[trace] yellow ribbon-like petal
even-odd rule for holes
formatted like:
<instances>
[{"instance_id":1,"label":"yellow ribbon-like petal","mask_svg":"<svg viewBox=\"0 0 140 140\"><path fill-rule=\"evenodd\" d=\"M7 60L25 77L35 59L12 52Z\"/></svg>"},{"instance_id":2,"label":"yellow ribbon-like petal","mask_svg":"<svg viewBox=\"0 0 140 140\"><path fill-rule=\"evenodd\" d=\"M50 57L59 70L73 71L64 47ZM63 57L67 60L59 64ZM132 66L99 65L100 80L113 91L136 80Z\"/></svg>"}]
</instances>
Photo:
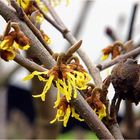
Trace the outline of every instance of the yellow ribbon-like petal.
<instances>
[{"instance_id":1,"label":"yellow ribbon-like petal","mask_svg":"<svg viewBox=\"0 0 140 140\"><path fill-rule=\"evenodd\" d=\"M26 44L28 45L22 46L20 45L14 41L13 46L14 48L24 50L28 50L30 47L30 45Z\"/></svg>"},{"instance_id":2,"label":"yellow ribbon-like petal","mask_svg":"<svg viewBox=\"0 0 140 140\"><path fill-rule=\"evenodd\" d=\"M19 5L21 7L25 10L29 8L30 2L30 0L17 0L17 2Z\"/></svg>"},{"instance_id":3,"label":"yellow ribbon-like petal","mask_svg":"<svg viewBox=\"0 0 140 140\"><path fill-rule=\"evenodd\" d=\"M60 102L60 90L58 90L57 93L57 100L55 102L54 108L58 107L58 106ZM59 83L56 82L56 86L59 86L57 84Z\"/></svg>"},{"instance_id":4,"label":"yellow ribbon-like petal","mask_svg":"<svg viewBox=\"0 0 140 140\"><path fill-rule=\"evenodd\" d=\"M78 120L80 121L84 121L84 119L82 119L78 116L80 115L76 113L74 108L72 106L72 117L73 117Z\"/></svg>"},{"instance_id":5,"label":"yellow ribbon-like petal","mask_svg":"<svg viewBox=\"0 0 140 140\"><path fill-rule=\"evenodd\" d=\"M6 50L11 49L11 44L9 40L7 39L3 40L0 44L0 49L2 50Z\"/></svg>"},{"instance_id":6,"label":"yellow ribbon-like petal","mask_svg":"<svg viewBox=\"0 0 140 140\"><path fill-rule=\"evenodd\" d=\"M71 113L71 109L69 104L68 107L64 116L64 119L63 124L65 128L67 125L67 123L69 119Z\"/></svg>"},{"instance_id":7,"label":"yellow ribbon-like petal","mask_svg":"<svg viewBox=\"0 0 140 140\"><path fill-rule=\"evenodd\" d=\"M64 121L64 117L65 113L63 111L63 106L61 107L57 110L57 113L54 119L50 122L51 124L58 120L59 121Z\"/></svg>"},{"instance_id":8,"label":"yellow ribbon-like petal","mask_svg":"<svg viewBox=\"0 0 140 140\"><path fill-rule=\"evenodd\" d=\"M101 58L102 61L106 60L109 56L110 55L103 55Z\"/></svg>"},{"instance_id":9,"label":"yellow ribbon-like petal","mask_svg":"<svg viewBox=\"0 0 140 140\"><path fill-rule=\"evenodd\" d=\"M31 79L36 75L37 76L43 74L47 74L49 72L47 71L41 72L35 71L33 72L24 78L23 81L30 80ZM42 78L43 78L43 77L42 76ZM41 78L40 77L40 79L41 79Z\"/></svg>"},{"instance_id":10,"label":"yellow ribbon-like petal","mask_svg":"<svg viewBox=\"0 0 140 140\"><path fill-rule=\"evenodd\" d=\"M54 75L51 75L47 81L45 85L42 93L38 95L34 95L32 96L36 98L41 97L42 101L45 101L45 96L47 92L50 88L52 84L53 78L54 80Z\"/></svg>"},{"instance_id":11,"label":"yellow ribbon-like petal","mask_svg":"<svg viewBox=\"0 0 140 140\"><path fill-rule=\"evenodd\" d=\"M101 121L105 116L106 118L107 113L106 115L106 108L104 104L103 104L102 108L99 110L98 111L95 107L94 111L98 116L98 117Z\"/></svg>"}]
</instances>

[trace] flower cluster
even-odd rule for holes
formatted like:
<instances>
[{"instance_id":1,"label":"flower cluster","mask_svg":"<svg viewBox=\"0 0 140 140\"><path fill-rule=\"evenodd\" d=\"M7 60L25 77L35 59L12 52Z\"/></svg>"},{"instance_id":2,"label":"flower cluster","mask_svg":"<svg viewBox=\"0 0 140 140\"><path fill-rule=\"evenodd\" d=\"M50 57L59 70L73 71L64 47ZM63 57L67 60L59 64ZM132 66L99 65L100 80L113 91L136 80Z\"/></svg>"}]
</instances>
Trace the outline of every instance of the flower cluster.
<instances>
[{"instance_id":1,"label":"flower cluster","mask_svg":"<svg viewBox=\"0 0 140 140\"><path fill-rule=\"evenodd\" d=\"M120 55L123 50L123 44L121 42L117 41L113 44L111 45L110 45L102 50L103 55L101 59L104 60L106 60L109 56L110 54L112 58L113 59Z\"/></svg>"},{"instance_id":2,"label":"flower cluster","mask_svg":"<svg viewBox=\"0 0 140 140\"><path fill-rule=\"evenodd\" d=\"M40 30L40 26L44 20L44 17L43 16L38 9L37 5L36 4L40 5L40 6L44 11L48 11L47 7L39 0L32 1L30 0L25 0L27 1L23 0L17 0L17 2L21 8L23 8L24 11L36 27ZM46 42L47 43L49 44L51 42L49 36L42 31L41 32L42 36Z\"/></svg>"},{"instance_id":3,"label":"flower cluster","mask_svg":"<svg viewBox=\"0 0 140 140\"><path fill-rule=\"evenodd\" d=\"M65 96L64 95L61 99L59 104L58 104L56 117L50 122L51 124L58 120L59 121L63 121L63 126L66 127L67 126L67 122L68 122L70 116L75 118L76 119L80 121L84 121L84 119L82 119L78 116L80 115L75 112L75 108L71 106L72 105L68 103Z\"/></svg>"},{"instance_id":4,"label":"flower cluster","mask_svg":"<svg viewBox=\"0 0 140 140\"><path fill-rule=\"evenodd\" d=\"M38 6L44 11L48 12L48 9L45 5L41 0L34 0L36 1L28 0L16 0L18 4L22 9L23 7L23 9L28 16L30 18L34 12L36 12L39 14L36 16L36 20L41 19L38 21L42 22L44 18L40 12L38 10ZM54 7L58 5L63 1L61 0L49 0L49 3ZM69 0L66 0L66 4L68 5L69 4Z\"/></svg>"},{"instance_id":5,"label":"flower cluster","mask_svg":"<svg viewBox=\"0 0 140 140\"><path fill-rule=\"evenodd\" d=\"M87 85L86 85L91 79L87 72L86 72L80 64L72 63L68 65L64 64L56 65L51 69L47 71L43 72L41 72L35 71L26 77L25 76L24 80L28 80L32 79L35 75L37 75L40 81L46 82L46 84L44 88L42 93L38 95L32 95L35 97L41 97L42 101L45 101L45 96L47 92L50 88L53 80L58 90L57 96L58 95L60 95L60 93L66 96L66 98L69 103L70 99L71 101L72 93L74 93L74 98L76 98L77 94L77 89L82 90L86 89L87 87ZM60 96L58 96L56 103L59 103L60 101ZM59 104L55 105L56 106ZM82 71L79 71L80 70Z\"/></svg>"},{"instance_id":6,"label":"flower cluster","mask_svg":"<svg viewBox=\"0 0 140 140\"><path fill-rule=\"evenodd\" d=\"M107 113L106 112L106 107L104 101L101 100L101 97L103 93L102 89L98 88L96 88L92 85L93 86L89 85L88 84L88 88L84 91L86 97L85 97L87 102L96 114L101 121L105 116L106 118Z\"/></svg>"},{"instance_id":7,"label":"flower cluster","mask_svg":"<svg viewBox=\"0 0 140 140\"><path fill-rule=\"evenodd\" d=\"M33 78L35 76L37 76L39 80L46 83L43 90L41 94L37 95L33 95L33 97L37 98L39 97L43 100L41 101L45 101L47 91L49 90L53 82L56 87L58 91L57 92L57 97L56 101L54 105L54 108L58 107L58 109L56 117L53 122L57 120L63 120L64 122L64 126L66 126L68 119L72 111L72 116L78 119L79 118L76 114L74 110L75 109L71 107L69 103L72 97L76 98L77 96L77 89L80 90L85 90L87 87L87 83L92 79L80 64L76 62L71 62L73 63L65 64L67 63L62 63L55 65L52 69L42 72L35 71L23 79L25 80L29 80ZM65 95L65 100L61 99L61 93L64 97ZM64 119L59 119L60 117L64 117ZM64 106L61 105L62 101L64 104Z\"/></svg>"},{"instance_id":8,"label":"flower cluster","mask_svg":"<svg viewBox=\"0 0 140 140\"><path fill-rule=\"evenodd\" d=\"M29 47L30 41L26 36L25 36L23 32L19 31L12 31L6 35L0 43L0 54L1 58L2 58L6 61L13 60L18 52L18 50L27 50L30 46Z\"/></svg>"}]
</instances>

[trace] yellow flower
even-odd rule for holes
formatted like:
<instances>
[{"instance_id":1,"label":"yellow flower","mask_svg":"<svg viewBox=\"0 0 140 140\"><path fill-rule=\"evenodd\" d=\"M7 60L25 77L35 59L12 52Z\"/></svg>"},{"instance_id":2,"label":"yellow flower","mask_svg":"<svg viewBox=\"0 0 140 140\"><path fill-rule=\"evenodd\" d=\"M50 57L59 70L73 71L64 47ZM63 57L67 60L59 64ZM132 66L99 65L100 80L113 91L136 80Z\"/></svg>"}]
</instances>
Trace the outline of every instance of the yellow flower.
<instances>
[{"instance_id":1,"label":"yellow flower","mask_svg":"<svg viewBox=\"0 0 140 140\"><path fill-rule=\"evenodd\" d=\"M17 2L21 8L22 7L25 11L26 10L29 8L31 0L17 0Z\"/></svg>"},{"instance_id":2,"label":"yellow flower","mask_svg":"<svg viewBox=\"0 0 140 140\"><path fill-rule=\"evenodd\" d=\"M113 59L120 55L124 49L124 47L123 43L119 41L115 41L112 45L110 45L102 50L103 55L101 59L104 60L106 60L110 54L111 58L112 59Z\"/></svg>"},{"instance_id":3,"label":"yellow flower","mask_svg":"<svg viewBox=\"0 0 140 140\"><path fill-rule=\"evenodd\" d=\"M41 33L43 37L47 44L52 44L50 43L52 42L50 38L46 33L45 35L44 31L40 30Z\"/></svg>"},{"instance_id":4,"label":"yellow flower","mask_svg":"<svg viewBox=\"0 0 140 140\"><path fill-rule=\"evenodd\" d=\"M43 90L41 94L37 95L33 95L33 97L41 97L42 101L45 101L45 96L47 92L50 88L53 81L54 81L55 84L57 89L58 89L57 95L57 99L55 104L55 108L59 103L60 99L60 92L63 95L65 95L68 102L70 101L72 96L75 98L77 97L77 89L83 90L87 88L87 85L86 85L91 79L85 71L84 73L72 70L66 66L67 65L62 64L60 69L58 66L54 66L51 70L43 72L38 72L36 71L24 78L24 80L29 80L35 76L35 75L38 76L39 80L45 82L47 82L46 83ZM73 95L71 94L73 93Z\"/></svg>"},{"instance_id":5,"label":"yellow flower","mask_svg":"<svg viewBox=\"0 0 140 140\"><path fill-rule=\"evenodd\" d=\"M0 43L0 52L1 58L2 58L6 61L13 60L18 52L18 50L27 50L30 46L29 47L30 40L20 31L13 31L9 33L8 33Z\"/></svg>"},{"instance_id":6,"label":"yellow flower","mask_svg":"<svg viewBox=\"0 0 140 140\"><path fill-rule=\"evenodd\" d=\"M106 115L106 108L104 104L103 104L101 109L96 109L95 107L94 111L98 116L98 117L101 121L105 116L106 118L107 113Z\"/></svg>"},{"instance_id":7,"label":"yellow flower","mask_svg":"<svg viewBox=\"0 0 140 140\"><path fill-rule=\"evenodd\" d=\"M101 58L102 61L106 60L109 56L110 55L103 55Z\"/></svg>"},{"instance_id":8,"label":"yellow flower","mask_svg":"<svg viewBox=\"0 0 140 140\"><path fill-rule=\"evenodd\" d=\"M76 113L74 107L73 107L69 104L68 103L64 95L61 99L60 103L58 105L57 113L55 118L50 122L51 124L57 121L63 121L63 126L66 127L67 126L67 122L68 122L70 116L75 118L76 119L80 121L84 121L84 119L82 119L78 116L80 115Z\"/></svg>"},{"instance_id":9,"label":"yellow flower","mask_svg":"<svg viewBox=\"0 0 140 140\"><path fill-rule=\"evenodd\" d=\"M101 121L103 118L107 116L107 115L106 111L107 113L106 107L104 102L105 101L100 99L104 98L101 96L104 95L103 92L103 90L99 88L94 87L93 83L92 85L91 83L85 91L84 90L86 100L89 105L93 110Z\"/></svg>"},{"instance_id":10,"label":"yellow flower","mask_svg":"<svg viewBox=\"0 0 140 140\"><path fill-rule=\"evenodd\" d=\"M16 51L14 47L12 47L10 42L8 41L10 40L3 40L0 44L0 52L1 58L5 60L6 61L13 60L14 59L16 55Z\"/></svg>"},{"instance_id":11,"label":"yellow flower","mask_svg":"<svg viewBox=\"0 0 140 140\"><path fill-rule=\"evenodd\" d=\"M14 48L24 50L28 50L30 46L29 44L28 44L24 46L21 45L15 42L14 41L13 46Z\"/></svg>"},{"instance_id":12,"label":"yellow flower","mask_svg":"<svg viewBox=\"0 0 140 140\"><path fill-rule=\"evenodd\" d=\"M86 85L91 79L91 78L88 73L84 72L81 72L75 71L73 72L76 78L75 80L76 82L77 89L82 90L86 89L87 87L87 85Z\"/></svg>"},{"instance_id":13,"label":"yellow flower","mask_svg":"<svg viewBox=\"0 0 140 140\"><path fill-rule=\"evenodd\" d=\"M36 23L39 24L43 22L44 18L42 15L43 14L38 14L36 17Z\"/></svg>"}]
</instances>

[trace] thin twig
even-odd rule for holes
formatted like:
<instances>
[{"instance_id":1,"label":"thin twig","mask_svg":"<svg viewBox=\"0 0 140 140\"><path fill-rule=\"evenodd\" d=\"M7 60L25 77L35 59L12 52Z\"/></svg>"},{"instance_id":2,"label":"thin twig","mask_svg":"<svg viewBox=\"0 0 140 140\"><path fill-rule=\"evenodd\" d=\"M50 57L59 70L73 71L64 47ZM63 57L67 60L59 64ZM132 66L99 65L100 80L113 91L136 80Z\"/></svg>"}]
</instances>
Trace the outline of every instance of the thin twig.
<instances>
[{"instance_id":1,"label":"thin twig","mask_svg":"<svg viewBox=\"0 0 140 140\"><path fill-rule=\"evenodd\" d=\"M113 29L111 27L107 27L105 30L106 35L108 35L108 36L111 40L111 41L115 42L114 41L118 40L118 38L115 33Z\"/></svg>"},{"instance_id":2,"label":"thin twig","mask_svg":"<svg viewBox=\"0 0 140 140\"><path fill-rule=\"evenodd\" d=\"M123 140L124 139L120 130L120 128L118 124L118 123L115 122L115 123L110 124L108 127L111 133L112 133L116 140ZM119 131L118 132L118 130L119 130Z\"/></svg>"},{"instance_id":3,"label":"thin twig","mask_svg":"<svg viewBox=\"0 0 140 140\"><path fill-rule=\"evenodd\" d=\"M136 3L133 8L133 9L130 22L129 28L128 35L126 40L128 41L129 39L130 41L133 35L133 31L135 31L133 29L135 21L136 16L138 9L138 3Z\"/></svg>"}]
</instances>

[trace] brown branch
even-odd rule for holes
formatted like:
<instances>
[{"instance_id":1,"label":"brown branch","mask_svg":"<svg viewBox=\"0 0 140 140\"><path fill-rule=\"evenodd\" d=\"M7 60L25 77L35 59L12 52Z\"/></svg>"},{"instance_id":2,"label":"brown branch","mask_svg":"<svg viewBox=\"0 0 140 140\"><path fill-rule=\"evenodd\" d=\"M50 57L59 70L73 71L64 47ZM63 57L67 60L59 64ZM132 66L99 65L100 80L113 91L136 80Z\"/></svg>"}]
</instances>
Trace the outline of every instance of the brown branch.
<instances>
[{"instance_id":1,"label":"brown branch","mask_svg":"<svg viewBox=\"0 0 140 140\"><path fill-rule=\"evenodd\" d=\"M11 1L11 5L15 8L18 14L19 18L23 19L26 23L28 26L33 32L41 42L51 55L53 54L53 52L50 48L46 42L43 38L43 37L40 32L34 25L30 20L26 14L20 6L19 8L19 6L16 2L15 0L9 0Z\"/></svg>"},{"instance_id":2,"label":"brown branch","mask_svg":"<svg viewBox=\"0 0 140 140\"><path fill-rule=\"evenodd\" d=\"M49 123L53 118L56 112L56 109L53 109L54 100L55 96L51 93L55 92L55 88L56 87L52 86L48 93L47 99L46 97L46 102L41 102L43 101L37 100L35 101L36 105L36 109L37 113L34 137L37 139L45 138L50 139L56 139L58 136L60 130L60 126L59 123L54 123L56 124L50 125ZM19 17L22 15L24 15L24 20L28 26L33 32L41 42L44 46L49 52L51 54L53 54L52 50L49 48L47 44L44 40L41 33L33 24L23 11L22 10L20 14L19 12ZM41 83L37 78L33 78L31 81L32 85L32 93L38 93L43 90L44 84L45 83ZM39 71L43 71L46 70L42 67L33 62L32 64L27 58L27 63L24 63L26 62L26 58L24 62L23 59L19 59L19 56L17 60L24 66L29 67L28 69L30 70L30 66L31 67L35 68L35 70ZM28 51L27 54L28 56L28 53L35 53L32 51ZM17 9L21 10L20 7L19 8L17 4ZM36 57L35 59L33 58L34 61L37 61ZM51 133L53 130L53 136ZM37 130L37 134L36 132Z\"/></svg>"},{"instance_id":3,"label":"brown branch","mask_svg":"<svg viewBox=\"0 0 140 140\"><path fill-rule=\"evenodd\" d=\"M33 53L36 54L36 55L45 66L49 69L55 65L56 63L47 51L39 41L36 37L31 31L27 25L18 18L17 14L0 0L0 13L7 21L12 20L10 21L18 22L21 30L25 33L26 36L30 38L31 44L31 46L30 51L31 49ZM73 99L73 104L76 109L80 112L82 112L82 117L86 119L85 120L86 122L89 118L88 125L91 125L91 123L94 127L93 131L97 133L97 136L103 139L104 138L113 139L113 136L111 134L100 120L98 120L97 116L94 112L86 102L81 96L82 95L78 94L78 99ZM90 116L92 116L92 120L90 120ZM84 111L83 109L84 107ZM86 114L85 112L86 110Z\"/></svg>"},{"instance_id":4,"label":"brown branch","mask_svg":"<svg viewBox=\"0 0 140 140\"><path fill-rule=\"evenodd\" d=\"M102 86L102 81L99 70L98 69L89 58L88 56L82 48L79 48L77 51L82 60L83 60L89 71L89 72L93 78L96 85L97 86L101 88ZM60 32L63 34L64 38L66 38L68 42L72 45L76 43L77 41L77 40L67 28L60 18L57 14L53 8L49 3L49 2L43 0L44 3L47 7L50 13L54 19L57 23L58 24L65 29L65 32Z\"/></svg>"}]
</instances>

